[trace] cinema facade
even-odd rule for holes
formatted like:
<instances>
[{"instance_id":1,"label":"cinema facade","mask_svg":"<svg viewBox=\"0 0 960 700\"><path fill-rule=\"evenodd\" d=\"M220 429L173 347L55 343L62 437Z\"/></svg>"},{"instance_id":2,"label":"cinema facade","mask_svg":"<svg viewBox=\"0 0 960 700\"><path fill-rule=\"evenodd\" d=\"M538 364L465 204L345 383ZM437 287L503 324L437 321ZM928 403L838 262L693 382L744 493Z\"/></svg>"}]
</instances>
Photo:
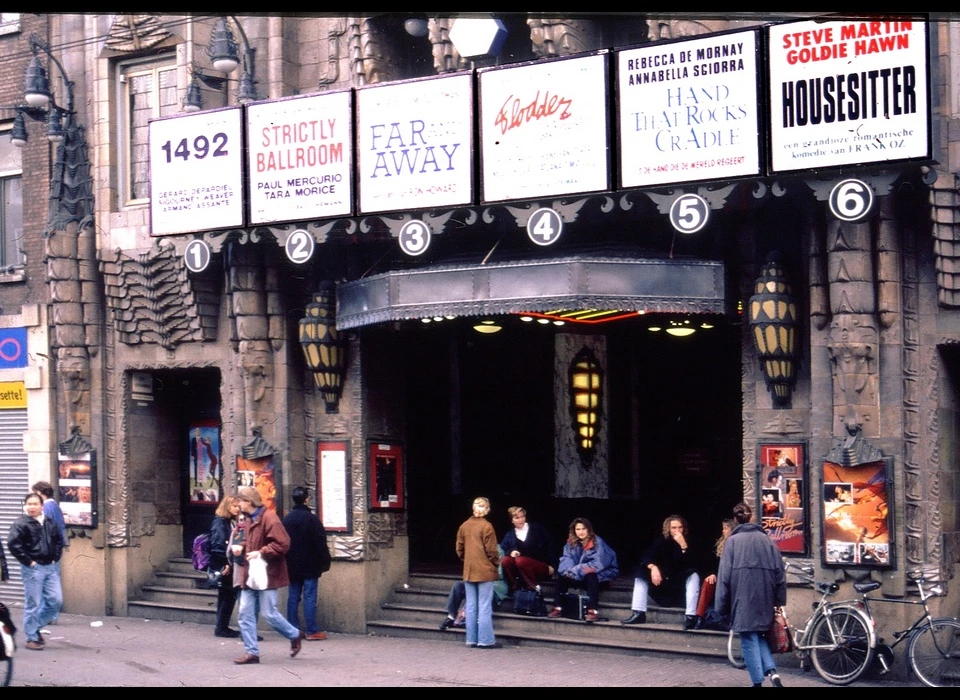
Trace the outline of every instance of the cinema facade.
<instances>
[{"instance_id":1,"label":"cinema facade","mask_svg":"<svg viewBox=\"0 0 960 700\"><path fill-rule=\"evenodd\" d=\"M956 114L955 24L922 18L856 19L504 17L484 48L468 49L486 29L451 17L426 17L426 36L412 36L402 17L216 17L64 15L51 18L50 39L76 83L77 119L88 126L92 215L52 231L49 259L75 261L89 278L82 295L51 294L49 356L57 359L50 390L27 396L51 404L50 473L77 519L63 568L68 611L118 614L170 556L182 556L223 495L251 483L282 513L294 486L306 484L328 531L335 564L321 582L321 615L328 630L358 633L410 570L456 568L452 539L476 494L491 498L498 534L508 528L507 506L521 504L561 540L572 517L585 516L618 551L624 572L667 514L683 513L697 543L708 549L734 502L751 501L783 553L845 583L875 577L892 598L909 594L906 572L921 566L947 584L942 613L957 609L957 455L960 300ZM202 53L226 25L243 38L241 65L219 74ZM82 307L80 337L62 332L57 320L70 303Z\"/></svg>"}]
</instances>

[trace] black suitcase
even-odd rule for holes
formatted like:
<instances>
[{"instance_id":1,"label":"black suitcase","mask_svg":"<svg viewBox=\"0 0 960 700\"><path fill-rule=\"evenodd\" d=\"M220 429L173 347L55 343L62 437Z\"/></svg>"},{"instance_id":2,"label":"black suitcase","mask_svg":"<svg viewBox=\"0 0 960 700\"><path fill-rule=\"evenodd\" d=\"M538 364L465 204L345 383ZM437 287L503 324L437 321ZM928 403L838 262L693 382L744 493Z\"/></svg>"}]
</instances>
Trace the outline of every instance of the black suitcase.
<instances>
[{"instance_id":1,"label":"black suitcase","mask_svg":"<svg viewBox=\"0 0 960 700\"><path fill-rule=\"evenodd\" d=\"M562 593L560 597L561 616L568 619L583 621L585 619L585 615L588 605L588 599L585 595L573 593Z\"/></svg>"}]
</instances>

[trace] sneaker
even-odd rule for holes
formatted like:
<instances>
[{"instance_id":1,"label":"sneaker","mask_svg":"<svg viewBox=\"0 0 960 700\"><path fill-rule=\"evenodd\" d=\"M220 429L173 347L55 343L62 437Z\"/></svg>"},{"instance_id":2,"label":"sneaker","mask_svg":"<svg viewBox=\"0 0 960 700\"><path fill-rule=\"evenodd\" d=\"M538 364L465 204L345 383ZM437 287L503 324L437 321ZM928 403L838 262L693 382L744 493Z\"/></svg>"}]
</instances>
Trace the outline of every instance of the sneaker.
<instances>
[{"instance_id":1,"label":"sneaker","mask_svg":"<svg viewBox=\"0 0 960 700\"><path fill-rule=\"evenodd\" d=\"M44 646L43 644L34 640L27 640L25 645L28 649L35 650L43 650Z\"/></svg>"},{"instance_id":2,"label":"sneaker","mask_svg":"<svg viewBox=\"0 0 960 700\"><path fill-rule=\"evenodd\" d=\"M584 622L596 622L598 618L598 611L593 609L588 609L584 615Z\"/></svg>"},{"instance_id":3,"label":"sneaker","mask_svg":"<svg viewBox=\"0 0 960 700\"><path fill-rule=\"evenodd\" d=\"M775 687L784 687L780 677L777 672L771 672L767 676L771 683Z\"/></svg>"},{"instance_id":4,"label":"sneaker","mask_svg":"<svg viewBox=\"0 0 960 700\"><path fill-rule=\"evenodd\" d=\"M555 607L548 612L547 617L551 618L555 618L560 617L562 613L562 609L559 607Z\"/></svg>"}]
</instances>

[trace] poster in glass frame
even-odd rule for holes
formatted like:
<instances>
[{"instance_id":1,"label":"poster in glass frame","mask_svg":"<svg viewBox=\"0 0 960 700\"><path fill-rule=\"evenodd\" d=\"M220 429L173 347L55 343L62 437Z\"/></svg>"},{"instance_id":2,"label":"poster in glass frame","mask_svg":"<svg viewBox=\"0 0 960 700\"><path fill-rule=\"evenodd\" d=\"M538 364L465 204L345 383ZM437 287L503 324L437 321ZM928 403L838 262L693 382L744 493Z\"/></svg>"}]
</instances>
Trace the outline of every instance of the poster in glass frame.
<instances>
[{"instance_id":1,"label":"poster in glass frame","mask_svg":"<svg viewBox=\"0 0 960 700\"><path fill-rule=\"evenodd\" d=\"M248 459L238 455L236 459L236 471L237 489L247 486L255 488L260 495L264 506L273 511L277 511L277 480L275 455L268 455L263 457Z\"/></svg>"},{"instance_id":2,"label":"poster in glass frame","mask_svg":"<svg viewBox=\"0 0 960 700\"><path fill-rule=\"evenodd\" d=\"M761 525L783 554L807 555L808 551L809 535L809 526L807 501L809 497L806 491L808 487L805 443L800 443L759 444L758 455L760 482L758 491L760 499L758 511Z\"/></svg>"},{"instance_id":3,"label":"poster in glass frame","mask_svg":"<svg viewBox=\"0 0 960 700\"><path fill-rule=\"evenodd\" d=\"M216 507L220 501L223 494L220 434L220 423L215 420L198 420L188 426L188 498L191 504Z\"/></svg>"},{"instance_id":4,"label":"poster in glass frame","mask_svg":"<svg viewBox=\"0 0 960 700\"><path fill-rule=\"evenodd\" d=\"M82 454L58 454L58 479L59 503L67 527L96 528L98 523L97 498L96 486L97 480L97 470L96 449Z\"/></svg>"},{"instance_id":5,"label":"poster in glass frame","mask_svg":"<svg viewBox=\"0 0 960 700\"><path fill-rule=\"evenodd\" d=\"M317 442L317 513L327 533L352 534L349 441L321 440Z\"/></svg>"},{"instance_id":6,"label":"poster in glass frame","mask_svg":"<svg viewBox=\"0 0 960 700\"><path fill-rule=\"evenodd\" d=\"M404 497L404 465L402 444L383 442L374 440L369 442L368 448L369 456L369 510L377 511L403 510L405 506Z\"/></svg>"},{"instance_id":7,"label":"poster in glass frame","mask_svg":"<svg viewBox=\"0 0 960 700\"><path fill-rule=\"evenodd\" d=\"M822 463L822 485L818 499L822 520L822 553L823 565L829 567L862 567L880 569L892 568L894 564L893 518L889 504L892 500L893 475L891 459L886 458L871 462L848 467L828 460Z\"/></svg>"}]
</instances>

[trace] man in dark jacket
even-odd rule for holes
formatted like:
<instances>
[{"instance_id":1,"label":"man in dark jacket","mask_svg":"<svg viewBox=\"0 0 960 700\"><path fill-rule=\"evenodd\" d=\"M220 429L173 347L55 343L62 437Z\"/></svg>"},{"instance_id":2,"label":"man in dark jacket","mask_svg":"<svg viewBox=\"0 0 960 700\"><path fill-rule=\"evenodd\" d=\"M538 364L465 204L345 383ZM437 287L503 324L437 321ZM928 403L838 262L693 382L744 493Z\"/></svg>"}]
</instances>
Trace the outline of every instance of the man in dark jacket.
<instances>
[{"instance_id":1,"label":"man in dark jacket","mask_svg":"<svg viewBox=\"0 0 960 700\"><path fill-rule=\"evenodd\" d=\"M739 503L733 510L734 519L738 523L725 543L719 566L715 604L717 611L730 617L732 630L739 633L744 660L754 686L760 686L766 676L776 688L783 686L765 637L773 621L774 608L786 604L786 583L782 556L763 528L752 522L753 510L747 503Z\"/></svg>"},{"instance_id":2,"label":"man in dark jacket","mask_svg":"<svg viewBox=\"0 0 960 700\"><path fill-rule=\"evenodd\" d=\"M661 534L657 536L636 565L634 573L635 577L631 608L633 613L621 623L627 625L641 624L645 622L649 595L653 596L658 605L669 607L684 605L685 611L684 630L695 629L698 619L696 613L700 587L700 580L697 569L700 562L695 551L690 545L687 521L681 515L670 515L664 520Z\"/></svg>"},{"instance_id":3,"label":"man in dark jacket","mask_svg":"<svg viewBox=\"0 0 960 700\"><path fill-rule=\"evenodd\" d=\"M294 507L283 519L283 524L290 537L290 546L286 558L290 582L288 589L287 620L295 627L300 626L298 613L301 597L303 601L306 640L315 641L326 639L326 634L320 630L316 619L318 580L323 572L329 569L330 557L327 545L325 529L319 519L306 504L309 489L301 486L293 489L292 496Z\"/></svg>"},{"instance_id":4,"label":"man in dark jacket","mask_svg":"<svg viewBox=\"0 0 960 700\"><path fill-rule=\"evenodd\" d=\"M42 650L45 644L39 630L56 618L62 605L62 591L58 564L64 544L59 528L52 519L44 517L42 512L43 500L37 493L30 493L23 499L25 514L16 519L9 530L8 545L11 554L20 562L25 595L24 616L24 628L27 649Z\"/></svg>"}]
</instances>

